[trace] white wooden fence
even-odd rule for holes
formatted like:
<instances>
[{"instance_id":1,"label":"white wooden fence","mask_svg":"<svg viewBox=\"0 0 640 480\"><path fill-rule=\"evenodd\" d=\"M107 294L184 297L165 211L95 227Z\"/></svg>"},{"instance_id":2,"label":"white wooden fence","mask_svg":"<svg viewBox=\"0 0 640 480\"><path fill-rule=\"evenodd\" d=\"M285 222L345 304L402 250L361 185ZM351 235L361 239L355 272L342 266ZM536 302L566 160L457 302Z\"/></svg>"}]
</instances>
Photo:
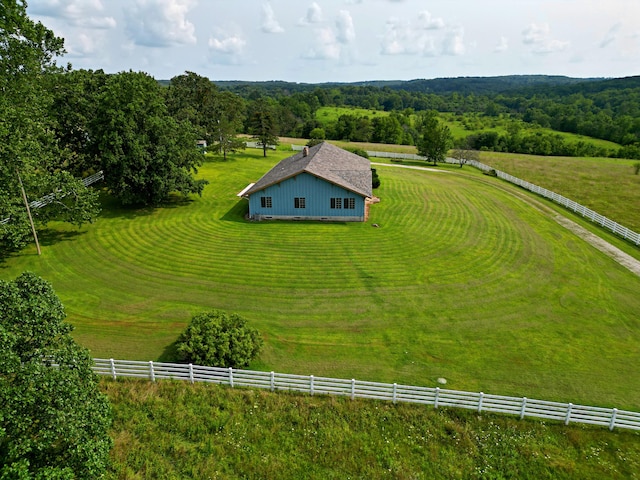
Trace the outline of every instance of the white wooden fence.
<instances>
[{"instance_id":1,"label":"white wooden fence","mask_svg":"<svg viewBox=\"0 0 640 480\"><path fill-rule=\"evenodd\" d=\"M516 415L520 418L531 417L560 421L604 426L612 430L616 427L625 429L640 430L640 413L608 408L586 406L516 397L501 396L444 389L350 380L225 368L206 367L197 365L104 359L94 359L95 365L93 369L97 374L109 376L114 379L122 377L144 378L153 381L164 379L178 379L193 382L206 382L238 387L250 387L268 389L272 391L293 391L313 394L329 394L360 398L431 405L435 407L454 407L486 412Z\"/></svg>"},{"instance_id":2,"label":"white wooden fence","mask_svg":"<svg viewBox=\"0 0 640 480\"><path fill-rule=\"evenodd\" d=\"M607 218L600 214L574 201L554 192L495 169L487 165L477 161L468 161L467 164L483 171L495 170L497 177L535 193L553 201L579 214L593 222L618 235L632 243L640 246L640 234ZM389 152L382 152L366 151L370 157L416 160L425 161L424 157L413 154L405 154ZM459 164L458 160L451 158L446 158L445 163Z\"/></svg>"}]
</instances>

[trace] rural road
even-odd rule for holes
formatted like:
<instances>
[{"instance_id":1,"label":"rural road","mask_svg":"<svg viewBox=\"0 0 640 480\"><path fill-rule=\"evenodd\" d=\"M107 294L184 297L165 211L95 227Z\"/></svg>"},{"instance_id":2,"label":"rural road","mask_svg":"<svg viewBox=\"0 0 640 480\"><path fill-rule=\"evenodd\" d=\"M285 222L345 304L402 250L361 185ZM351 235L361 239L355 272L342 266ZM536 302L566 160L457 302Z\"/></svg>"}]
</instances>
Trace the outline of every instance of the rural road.
<instances>
[{"instance_id":1,"label":"rural road","mask_svg":"<svg viewBox=\"0 0 640 480\"><path fill-rule=\"evenodd\" d=\"M516 196L524 200L545 214L548 215L559 224L572 232L576 235L638 276L640 276L640 261L631 256L567 218L545 207L539 202L528 196L517 194L514 192L509 192ZM371 162L371 164L377 166L412 169L443 173L456 173L427 167L380 163Z\"/></svg>"}]
</instances>

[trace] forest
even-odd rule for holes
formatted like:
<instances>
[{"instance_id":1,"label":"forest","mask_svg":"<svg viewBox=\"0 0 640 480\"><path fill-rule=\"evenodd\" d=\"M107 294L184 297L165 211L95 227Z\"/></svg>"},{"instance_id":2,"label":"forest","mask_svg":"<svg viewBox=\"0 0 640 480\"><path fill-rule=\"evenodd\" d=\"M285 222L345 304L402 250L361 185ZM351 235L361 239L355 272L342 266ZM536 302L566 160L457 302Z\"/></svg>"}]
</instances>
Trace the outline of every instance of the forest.
<instances>
[{"instance_id":1,"label":"forest","mask_svg":"<svg viewBox=\"0 0 640 480\"><path fill-rule=\"evenodd\" d=\"M508 119L511 125L505 133L486 132L481 135L471 134L463 141L468 148L519 153L571 156L608 156L624 158L640 158L640 77L613 79L583 79L539 75L478 78L463 78L343 84L301 84L282 82L216 82L218 88L235 93L249 103L263 95L270 98L276 111L280 134L293 137L311 138L313 129L322 128L327 139L388 143L417 144L420 135L421 117L427 112L447 113L488 126L497 119ZM386 112L388 116L343 115L327 128L315 115L319 108L347 106ZM588 145L568 145L559 134L535 132L536 127L605 140L618 144L616 149L595 149Z\"/></svg>"}]
</instances>

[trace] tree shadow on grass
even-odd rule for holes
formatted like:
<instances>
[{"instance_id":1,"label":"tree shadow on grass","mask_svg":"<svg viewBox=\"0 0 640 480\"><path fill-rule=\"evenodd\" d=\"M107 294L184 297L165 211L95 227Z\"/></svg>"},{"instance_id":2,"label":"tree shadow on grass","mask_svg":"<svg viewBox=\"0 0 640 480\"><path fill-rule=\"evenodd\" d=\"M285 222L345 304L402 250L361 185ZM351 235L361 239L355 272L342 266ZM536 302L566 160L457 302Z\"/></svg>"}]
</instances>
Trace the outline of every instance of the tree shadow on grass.
<instances>
[{"instance_id":1,"label":"tree shadow on grass","mask_svg":"<svg viewBox=\"0 0 640 480\"><path fill-rule=\"evenodd\" d=\"M38 232L38 236L39 242L41 246L51 246L55 244L71 241L85 234L86 234L86 230L82 230L78 229L74 230L58 230L46 229Z\"/></svg>"},{"instance_id":2,"label":"tree shadow on grass","mask_svg":"<svg viewBox=\"0 0 640 480\"><path fill-rule=\"evenodd\" d=\"M177 344L177 340L166 346L162 353L157 359L156 361L160 362L173 363L178 363Z\"/></svg>"},{"instance_id":3,"label":"tree shadow on grass","mask_svg":"<svg viewBox=\"0 0 640 480\"><path fill-rule=\"evenodd\" d=\"M150 215L159 209L177 208L192 203L193 200L178 194L172 195L162 204L155 206L139 206L134 205L128 206L123 206L116 198L103 193L100 197L100 201L102 209L100 217L105 218L112 218L133 219Z\"/></svg>"},{"instance_id":4,"label":"tree shadow on grass","mask_svg":"<svg viewBox=\"0 0 640 480\"><path fill-rule=\"evenodd\" d=\"M38 237L38 241L41 247L46 247L65 242L72 241L77 238L86 233L86 231L78 229L72 230L64 230L44 229L37 232ZM32 236L26 247L15 250L0 247L0 268L6 268L8 259L28 256L37 255Z\"/></svg>"}]
</instances>

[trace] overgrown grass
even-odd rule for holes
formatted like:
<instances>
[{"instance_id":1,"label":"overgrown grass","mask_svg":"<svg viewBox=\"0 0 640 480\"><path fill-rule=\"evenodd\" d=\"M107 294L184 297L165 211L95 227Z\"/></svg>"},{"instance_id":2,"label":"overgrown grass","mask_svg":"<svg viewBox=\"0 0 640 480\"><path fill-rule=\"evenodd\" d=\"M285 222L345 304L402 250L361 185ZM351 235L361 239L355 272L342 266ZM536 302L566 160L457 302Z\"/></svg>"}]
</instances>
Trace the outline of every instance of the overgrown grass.
<instances>
[{"instance_id":1,"label":"overgrown grass","mask_svg":"<svg viewBox=\"0 0 640 480\"><path fill-rule=\"evenodd\" d=\"M495 168L561 194L635 231L640 233L640 217L638 209L640 202L640 175L634 175L633 160L599 158L550 157L489 152L482 152L481 161Z\"/></svg>"},{"instance_id":2,"label":"overgrown grass","mask_svg":"<svg viewBox=\"0 0 640 480\"><path fill-rule=\"evenodd\" d=\"M376 193L383 201L372 207L370 223L245 222L246 203L234 195L289 152L271 152L265 160L259 151L249 151L225 161L209 161L199 172L211 182L201 197L155 209L129 210L106 203L102 219L78 231L54 224L46 237L41 258L29 249L1 264L0 278L13 278L22 270L32 270L51 281L75 327L75 338L91 349L94 356L141 360L169 359L172 344L194 314L213 307L240 314L265 335L265 349L252 368L285 372L434 386L438 377L445 377L450 388L632 409L640 407L640 386L634 368L640 361L639 343L640 279L513 195L503 182L499 190L480 175L465 176L379 167L383 185Z\"/></svg>"},{"instance_id":3,"label":"overgrown grass","mask_svg":"<svg viewBox=\"0 0 640 480\"><path fill-rule=\"evenodd\" d=\"M128 479L164 478L258 478L281 479L317 478L416 479L490 478L546 479L583 478L632 479L640 477L640 436L636 433L526 420L458 410L330 397L318 397L174 382L118 381L104 380L101 385L113 404L116 418L111 432L115 441L109 478Z\"/></svg>"}]
</instances>

